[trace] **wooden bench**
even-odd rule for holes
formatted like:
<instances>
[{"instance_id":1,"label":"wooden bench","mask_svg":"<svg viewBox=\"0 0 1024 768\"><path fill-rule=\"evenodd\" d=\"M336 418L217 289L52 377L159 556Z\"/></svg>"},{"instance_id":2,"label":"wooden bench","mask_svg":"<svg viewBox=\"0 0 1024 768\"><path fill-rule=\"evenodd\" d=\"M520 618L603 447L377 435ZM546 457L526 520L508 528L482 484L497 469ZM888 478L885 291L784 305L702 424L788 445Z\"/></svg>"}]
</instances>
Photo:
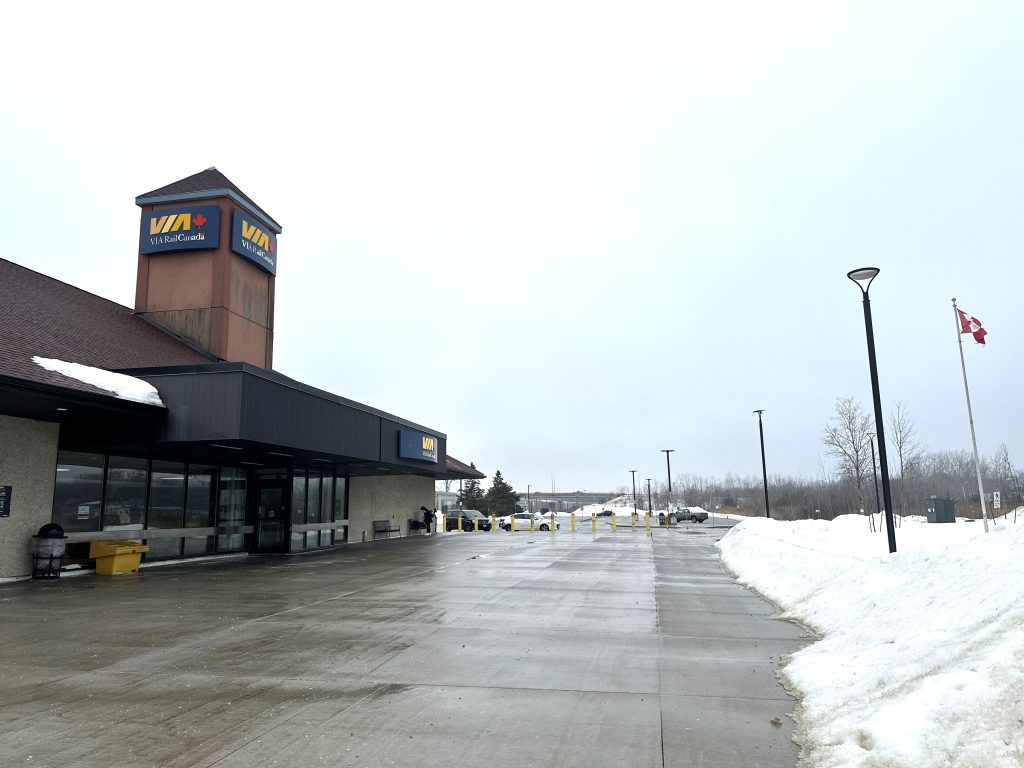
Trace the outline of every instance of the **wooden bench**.
<instances>
[{"instance_id":1,"label":"wooden bench","mask_svg":"<svg viewBox=\"0 0 1024 768\"><path fill-rule=\"evenodd\" d=\"M391 520L373 520L373 536L375 540L379 534L383 533L387 535L387 538L390 538L390 533L395 532L400 533L400 527Z\"/></svg>"}]
</instances>

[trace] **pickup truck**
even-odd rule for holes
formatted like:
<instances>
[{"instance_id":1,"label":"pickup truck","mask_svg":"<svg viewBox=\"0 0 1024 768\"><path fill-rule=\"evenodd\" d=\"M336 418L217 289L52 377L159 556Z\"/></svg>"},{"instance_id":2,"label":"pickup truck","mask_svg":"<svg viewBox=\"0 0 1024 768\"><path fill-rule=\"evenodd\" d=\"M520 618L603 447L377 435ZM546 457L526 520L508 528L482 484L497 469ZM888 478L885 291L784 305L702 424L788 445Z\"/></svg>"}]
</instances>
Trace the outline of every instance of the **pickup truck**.
<instances>
[{"instance_id":1,"label":"pickup truck","mask_svg":"<svg viewBox=\"0 0 1024 768\"><path fill-rule=\"evenodd\" d=\"M682 521L688 519L692 522L697 523L704 523L708 518L708 513L705 511L692 510L688 508L682 508L676 512L677 520Z\"/></svg>"}]
</instances>

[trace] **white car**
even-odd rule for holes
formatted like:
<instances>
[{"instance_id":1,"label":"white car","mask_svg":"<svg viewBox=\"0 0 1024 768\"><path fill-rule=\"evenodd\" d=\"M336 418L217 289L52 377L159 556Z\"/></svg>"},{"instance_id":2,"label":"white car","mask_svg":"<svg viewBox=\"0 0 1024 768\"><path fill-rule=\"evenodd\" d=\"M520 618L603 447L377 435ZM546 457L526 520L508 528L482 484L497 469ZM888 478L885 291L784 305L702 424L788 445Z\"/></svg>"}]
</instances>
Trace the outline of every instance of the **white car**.
<instances>
[{"instance_id":1,"label":"white car","mask_svg":"<svg viewBox=\"0 0 1024 768\"><path fill-rule=\"evenodd\" d=\"M539 515L524 512L514 513L515 523L515 531L531 531L531 520L533 524L532 530L550 531L550 517L543 517ZM498 526L505 530L511 532L511 518L514 516L504 516L497 518ZM555 526L556 531L560 529L560 524L556 519Z\"/></svg>"}]
</instances>

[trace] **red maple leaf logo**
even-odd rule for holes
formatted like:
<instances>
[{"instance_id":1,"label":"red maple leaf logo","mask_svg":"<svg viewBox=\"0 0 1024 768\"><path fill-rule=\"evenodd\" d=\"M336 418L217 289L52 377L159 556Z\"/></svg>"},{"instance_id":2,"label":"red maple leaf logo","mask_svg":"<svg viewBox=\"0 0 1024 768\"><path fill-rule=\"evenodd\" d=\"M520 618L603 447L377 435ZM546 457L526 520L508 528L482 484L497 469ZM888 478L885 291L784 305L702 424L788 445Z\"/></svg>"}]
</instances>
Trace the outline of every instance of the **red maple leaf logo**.
<instances>
[{"instance_id":1,"label":"red maple leaf logo","mask_svg":"<svg viewBox=\"0 0 1024 768\"><path fill-rule=\"evenodd\" d=\"M198 214L193 220L197 227L201 227L205 224L207 220L202 214Z\"/></svg>"}]
</instances>

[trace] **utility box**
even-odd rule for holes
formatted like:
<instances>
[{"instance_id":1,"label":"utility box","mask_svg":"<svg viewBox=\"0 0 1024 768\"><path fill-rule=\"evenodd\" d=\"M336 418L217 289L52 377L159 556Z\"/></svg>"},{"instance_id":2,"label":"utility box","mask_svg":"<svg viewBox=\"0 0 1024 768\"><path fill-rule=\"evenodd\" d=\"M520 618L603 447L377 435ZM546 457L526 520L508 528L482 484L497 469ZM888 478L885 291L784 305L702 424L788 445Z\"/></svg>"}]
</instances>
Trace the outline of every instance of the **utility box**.
<instances>
[{"instance_id":1,"label":"utility box","mask_svg":"<svg viewBox=\"0 0 1024 768\"><path fill-rule=\"evenodd\" d=\"M96 574L110 575L135 572L139 570L142 555L149 551L149 547L136 541L115 540L91 541L89 557L96 560Z\"/></svg>"},{"instance_id":2,"label":"utility box","mask_svg":"<svg viewBox=\"0 0 1024 768\"><path fill-rule=\"evenodd\" d=\"M955 523L955 504L953 500L949 498L931 497L926 500L927 506L927 517L928 523Z\"/></svg>"}]
</instances>

